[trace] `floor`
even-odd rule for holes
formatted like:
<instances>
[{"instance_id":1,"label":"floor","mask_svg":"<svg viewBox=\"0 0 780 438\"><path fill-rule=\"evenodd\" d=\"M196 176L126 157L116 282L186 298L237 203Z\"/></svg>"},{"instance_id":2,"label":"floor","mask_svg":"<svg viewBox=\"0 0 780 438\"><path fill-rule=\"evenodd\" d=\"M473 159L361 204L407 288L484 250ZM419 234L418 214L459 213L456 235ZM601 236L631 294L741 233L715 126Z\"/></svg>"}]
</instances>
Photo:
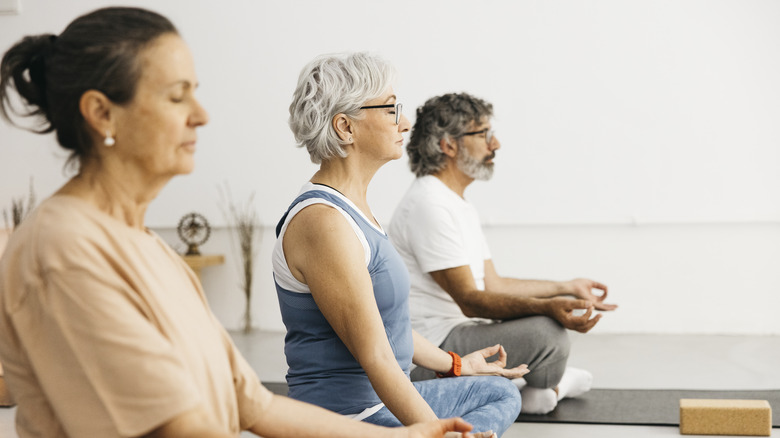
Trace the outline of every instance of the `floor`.
<instances>
[{"instance_id":1,"label":"floor","mask_svg":"<svg viewBox=\"0 0 780 438\"><path fill-rule=\"evenodd\" d=\"M594 378L594 387L602 388L685 389L780 389L780 336L651 335L580 334L571 332L572 352L569 365L592 371ZM529 423L516 423L504 434L504 438L550 437L565 438L634 438L680 436L678 427L649 427L581 425ZM233 333L235 342L264 381L284 381L286 366L283 355L283 334L257 331L248 335ZM13 409L0 409L0 438L17 438L13 425ZM772 437L780 438L780 429L773 429Z\"/></svg>"}]
</instances>

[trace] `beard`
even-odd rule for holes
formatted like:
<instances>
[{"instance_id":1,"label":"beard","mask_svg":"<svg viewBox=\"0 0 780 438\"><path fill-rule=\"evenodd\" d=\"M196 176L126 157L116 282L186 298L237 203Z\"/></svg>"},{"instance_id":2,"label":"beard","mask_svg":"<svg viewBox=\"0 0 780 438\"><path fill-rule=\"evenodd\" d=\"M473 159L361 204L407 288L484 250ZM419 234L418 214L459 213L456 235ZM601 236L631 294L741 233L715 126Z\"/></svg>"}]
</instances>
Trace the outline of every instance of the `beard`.
<instances>
[{"instance_id":1,"label":"beard","mask_svg":"<svg viewBox=\"0 0 780 438\"><path fill-rule=\"evenodd\" d=\"M492 178L494 167L494 163L489 163L486 161L493 159L495 156L495 152L481 160L478 159L472 156L463 148L459 148L457 154L457 165L458 169L468 176L476 180L481 180L486 181Z\"/></svg>"}]
</instances>

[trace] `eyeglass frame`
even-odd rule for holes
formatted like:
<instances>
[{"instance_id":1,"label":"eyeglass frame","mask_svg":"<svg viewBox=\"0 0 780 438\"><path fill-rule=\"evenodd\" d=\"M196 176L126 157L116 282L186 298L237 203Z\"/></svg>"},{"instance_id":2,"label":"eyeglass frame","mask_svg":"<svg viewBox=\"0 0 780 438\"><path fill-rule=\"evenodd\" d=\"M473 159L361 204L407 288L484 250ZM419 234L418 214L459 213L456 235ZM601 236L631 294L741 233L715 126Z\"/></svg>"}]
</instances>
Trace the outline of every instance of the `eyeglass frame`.
<instances>
[{"instance_id":1,"label":"eyeglass frame","mask_svg":"<svg viewBox=\"0 0 780 438\"><path fill-rule=\"evenodd\" d=\"M487 144L490 144L495 135L495 130L491 128L484 128L484 129L476 131L467 132L457 136L459 138L465 136L478 135L484 133L485 135L485 139Z\"/></svg>"},{"instance_id":2,"label":"eyeglass frame","mask_svg":"<svg viewBox=\"0 0 780 438\"><path fill-rule=\"evenodd\" d=\"M395 108L395 124L399 126L403 105L402 103L398 102L399 103L391 104L375 105L358 107L361 109L372 109L391 108Z\"/></svg>"}]
</instances>

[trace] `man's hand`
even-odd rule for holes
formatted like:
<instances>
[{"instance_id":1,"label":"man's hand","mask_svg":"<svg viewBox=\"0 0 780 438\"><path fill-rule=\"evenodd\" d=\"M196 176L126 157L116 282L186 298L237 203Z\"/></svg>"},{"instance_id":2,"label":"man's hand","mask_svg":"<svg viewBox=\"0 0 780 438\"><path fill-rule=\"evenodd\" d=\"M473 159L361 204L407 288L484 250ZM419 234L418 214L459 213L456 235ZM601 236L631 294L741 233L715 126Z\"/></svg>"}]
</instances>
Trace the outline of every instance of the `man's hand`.
<instances>
[{"instance_id":1,"label":"man's hand","mask_svg":"<svg viewBox=\"0 0 780 438\"><path fill-rule=\"evenodd\" d=\"M567 293L583 300L586 300L592 303L596 310L605 311L615 310L618 306L614 304L603 303L607 296L607 286L598 282L589 279L581 278L577 278L563 283ZM597 289L604 292L600 295L596 295L593 293L593 289Z\"/></svg>"},{"instance_id":2,"label":"man's hand","mask_svg":"<svg viewBox=\"0 0 780 438\"><path fill-rule=\"evenodd\" d=\"M601 317L600 314L592 318L591 317L595 306L590 301L581 299L572 299L560 297L550 298L545 300L548 308L546 315L560 322L565 328L583 333L587 332L594 327ZM585 313L579 316L572 313L578 309L586 309Z\"/></svg>"},{"instance_id":3,"label":"man's hand","mask_svg":"<svg viewBox=\"0 0 780 438\"><path fill-rule=\"evenodd\" d=\"M473 352L465 356L461 359L461 375L493 375L505 377L511 379L520 378L529 372L527 365L523 364L517 367L509 369L506 368L507 360L507 354L503 346L496 344L496 345ZM487 362L486 359L497 354L499 355L498 359L492 362Z\"/></svg>"}]
</instances>

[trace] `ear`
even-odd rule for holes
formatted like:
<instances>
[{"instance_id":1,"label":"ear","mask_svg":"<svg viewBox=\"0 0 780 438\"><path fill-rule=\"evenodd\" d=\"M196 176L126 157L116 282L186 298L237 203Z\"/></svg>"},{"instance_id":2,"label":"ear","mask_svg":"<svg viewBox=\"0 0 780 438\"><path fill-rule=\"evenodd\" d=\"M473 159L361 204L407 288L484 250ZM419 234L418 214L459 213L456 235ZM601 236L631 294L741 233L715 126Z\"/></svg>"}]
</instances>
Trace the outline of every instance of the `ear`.
<instances>
[{"instance_id":1,"label":"ear","mask_svg":"<svg viewBox=\"0 0 780 438\"><path fill-rule=\"evenodd\" d=\"M332 125L338 137L344 142L348 144L352 144L354 132L354 127L351 120L344 113L340 113L333 117L332 121Z\"/></svg>"},{"instance_id":2,"label":"ear","mask_svg":"<svg viewBox=\"0 0 780 438\"><path fill-rule=\"evenodd\" d=\"M99 138L105 137L107 132L113 135L115 134L114 123L114 114L112 113L113 103L102 92L95 90L87 90L81 97L79 101L79 108L81 113L88 125L97 134Z\"/></svg>"},{"instance_id":3,"label":"ear","mask_svg":"<svg viewBox=\"0 0 780 438\"><path fill-rule=\"evenodd\" d=\"M457 144L454 139L450 138L442 138L439 143L442 153L452 158L456 158L458 149Z\"/></svg>"}]
</instances>

